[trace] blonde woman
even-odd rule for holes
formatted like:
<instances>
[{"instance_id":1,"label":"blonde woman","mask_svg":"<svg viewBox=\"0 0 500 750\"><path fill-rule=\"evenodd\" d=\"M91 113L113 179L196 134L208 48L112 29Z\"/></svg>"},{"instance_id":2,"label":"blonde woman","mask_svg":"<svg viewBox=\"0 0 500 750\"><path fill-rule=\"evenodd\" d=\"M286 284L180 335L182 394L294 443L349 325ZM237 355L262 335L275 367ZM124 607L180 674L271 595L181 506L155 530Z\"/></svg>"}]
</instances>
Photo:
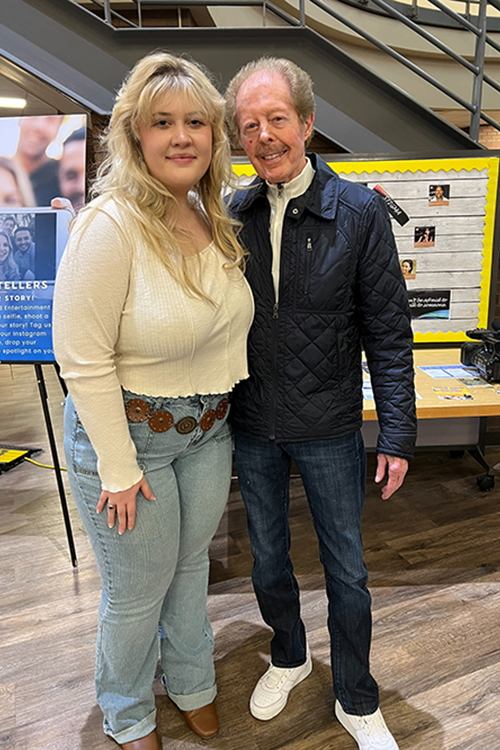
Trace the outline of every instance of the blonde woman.
<instances>
[{"instance_id":1,"label":"blonde woman","mask_svg":"<svg viewBox=\"0 0 500 750\"><path fill-rule=\"evenodd\" d=\"M0 231L0 280L16 280L20 278L19 268L15 261L11 238L8 232Z\"/></svg>"},{"instance_id":2,"label":"blonde woman","mask_svg":"<svg viewBox=\"0 0 500 750\"><path fill-rule=\"evenodd\" d=\"M103 584L97 644L96 689L106 732L127 750L158 750L153 685L159 646L166 690L193 730L205 739L217 734L212 631L207 617L208 547L220 519L228 495L231 467L231 437L227 422L228 394L238 380L247 377L246 338L253 314L253 299L242 272L243 253L220 198L224 182L230 178L230 158L223 123L223 99L197 65L164 53L155 53L138 62L119 92L106 139L108 154L95 185L96 198L79 213L58 273L54 306L55 352L70 393L65 412L65 443L72 492L94 549Z\"/></svg>"}]
</instances>

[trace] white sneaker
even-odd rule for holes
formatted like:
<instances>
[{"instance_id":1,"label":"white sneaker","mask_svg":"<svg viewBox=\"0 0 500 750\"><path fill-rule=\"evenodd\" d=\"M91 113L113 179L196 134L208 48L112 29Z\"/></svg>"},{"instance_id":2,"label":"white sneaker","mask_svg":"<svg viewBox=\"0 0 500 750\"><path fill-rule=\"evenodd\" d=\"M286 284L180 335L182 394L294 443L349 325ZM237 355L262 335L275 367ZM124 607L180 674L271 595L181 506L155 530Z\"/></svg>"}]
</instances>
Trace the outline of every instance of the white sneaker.
<instances>
[{"instance_id":1,"label":"white sneaker","mask_svg":"<svg viewBox=\"0 0 500 750\"><path fill-rule=\"evenodd\" d=\"M374 713L362 716L353 715L345 713L338 699L335 704L335 713L338 720L357 742L360 750L398 750L398 746L394 738L388 728L379 709Z\"/></svg>"},{"instance_id":2,"label":"white sneaker","mask_svg":"<svg viewBox=\"0 0 500 750\"><path fill-rule=\"evenodd\" d=\"M294 668L282 668L276 667L271 664L266 672L259 680L252 694L250 701L250 712L256 718L264 721L272 719L282 711L287 703L289 692L312 672L312 662L309 650L307 650L306 663Z\"/></svg>"}]
</instances>

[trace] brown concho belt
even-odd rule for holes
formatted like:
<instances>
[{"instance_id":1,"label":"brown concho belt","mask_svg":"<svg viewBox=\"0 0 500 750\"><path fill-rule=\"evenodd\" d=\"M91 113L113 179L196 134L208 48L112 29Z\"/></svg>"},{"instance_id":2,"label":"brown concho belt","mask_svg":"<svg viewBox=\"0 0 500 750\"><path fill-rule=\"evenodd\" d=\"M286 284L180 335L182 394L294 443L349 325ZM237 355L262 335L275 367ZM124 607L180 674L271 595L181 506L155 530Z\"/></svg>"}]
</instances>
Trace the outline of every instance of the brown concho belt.
<instances>
[{"instance_id":1,"label":"brown concho belt","mask_svg":"<svg viewBox=\"0 0 500 750\"><path fill-rule=\"evenodd\" d=\"M132 399L128 401L125 408L127 419L134 423L138 423L149 421L149 426L151 430L157 433L163 433L168 431L171 427L175 427L178 433L183 435L191 433L198 425L205 432L209 431L214 424L216 420L222 420L227 413L229 402L227 398L222 398L215 409L208 410L201 418L198 423L194 417L189 416L181 418L176 424L172 414L166 410L158 410L152 413L149 403L141 399Z\"/></svg>"}]
</instances>

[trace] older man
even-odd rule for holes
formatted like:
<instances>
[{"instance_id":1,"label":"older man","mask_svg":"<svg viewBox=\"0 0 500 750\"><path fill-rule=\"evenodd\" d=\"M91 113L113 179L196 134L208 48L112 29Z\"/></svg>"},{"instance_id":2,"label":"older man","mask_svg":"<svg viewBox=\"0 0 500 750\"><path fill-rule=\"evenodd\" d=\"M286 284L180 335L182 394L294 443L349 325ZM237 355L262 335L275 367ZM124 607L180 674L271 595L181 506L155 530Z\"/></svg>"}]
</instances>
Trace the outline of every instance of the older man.
<instances>
[{"instance_id":1,"label":"older man","mask_svg":"<svg viewBox=\"0 0 500 750\"><path fill-rule=\"evenodd\" d=\"M381 716L377 684L370 672L371 606L361 540L361 519L365 488L365 453L360 430L362 422L362 346L368 360L380 423L376 483L388 477L381 496L388 499L402 483L414 448L416 432L412 360L412 336L407 298L387 211L379 196L367 188L340 179L319 157L304 153L314 122L314 101L310 76L286 59L263 58L244 67L230 83L226 93L229 125L241 142L258 175L251 188L238 192L231 203L232 212L243 224L242 239L249 252L247 275L254 293L256 310L248 346L250 378L236 388L232 409L240 487L246 508L254 562L253 581L263 619L273 630L270 667L259 680L249 703L254 718L270 720L285 707L290 690L311 673L312 663L300 614L299 588L289 555L290 535L288 520L290 466L294 460L302 478L319 542L321 560L325 572L336 717L364 750L397 750L397 745Z\"/></svg>"}]
</instances>

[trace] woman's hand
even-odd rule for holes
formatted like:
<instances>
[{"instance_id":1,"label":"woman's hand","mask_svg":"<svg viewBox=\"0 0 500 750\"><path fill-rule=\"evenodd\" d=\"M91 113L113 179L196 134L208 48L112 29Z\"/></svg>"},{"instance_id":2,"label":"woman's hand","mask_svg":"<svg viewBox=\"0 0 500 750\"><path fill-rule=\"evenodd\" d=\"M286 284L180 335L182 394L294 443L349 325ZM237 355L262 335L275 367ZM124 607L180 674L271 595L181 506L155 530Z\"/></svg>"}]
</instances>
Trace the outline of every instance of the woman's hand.
<instances>
[{"instance_id":1,"label":"woman's hand","mask_svg":"<svg viewBox=\"0 0 500 750\"><path fill-rule=\"evenodd\" d=\"M123 534L127 529L132 530L135 524L136 508L136 495L140 490L145 498L150 501L156 500L144 476L141 480L126 490L117 492L102 491L96 509L98 513L102 512L107 504L108 520L108 524L109 528L113 528L115 524L116 516L118 516L118 534Z\"/></svg>"}]
</instances>

